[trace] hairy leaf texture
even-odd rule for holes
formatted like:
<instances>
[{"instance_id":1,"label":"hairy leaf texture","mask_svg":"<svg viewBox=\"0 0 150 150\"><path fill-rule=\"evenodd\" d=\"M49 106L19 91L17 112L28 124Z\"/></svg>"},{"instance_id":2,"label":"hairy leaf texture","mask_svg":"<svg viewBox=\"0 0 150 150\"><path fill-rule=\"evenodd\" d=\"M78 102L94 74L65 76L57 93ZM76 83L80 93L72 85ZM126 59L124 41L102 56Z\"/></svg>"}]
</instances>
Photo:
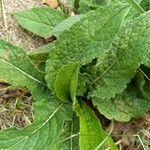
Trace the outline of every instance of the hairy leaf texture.
<instances>
[{"instance_id":1,"label":"hairy leaf texture","mask_svg":"<svg viewBox=\"0 0 150 150\"><path fill-rule=\"evenodd\" d=\"M70 136L72 136L72 132L70 130L70 134L66 134L64 131L66 127L64 123L66 120L70 120L72 123L72 115L71 106L68 104L63 104L56 98L52 96L51 92L42 81L38 78L41 74L33 65L29 60L26 53L23 50L13 46L5 41L0 41L0 80L4 81L18 87L24 87L28 88L31 92L33 98L33 102L34 120L33 124L29 126L22 129L18 129L14 128L0 131L0 149L5 150L3 149L12 150L22 150L27 149L32 150L36 149L40 150L47 149L55 149L64 148L68 143L68 139L70 141ZM69 150L69 145L68 148Z\"/></svg>"},{"instance_id":2,"label":"hairy leaf texture","mask_svg":"<svg viewBox=\"0 0 150 150\"><path fill-rule=\"evenodd\" d=\"M96 97L92 99L94 103L97 107L99 111L109 119L114 119L121 122L127 122L131 120L133 118L139 118L144 116L146 112L150 111L150 101L149 101L146 99L142 98L142 96L140 96L140 92L136 86L136 85L132 83L126 88L122 94L119 94L114 97L115 98L108 99L110 98L102 99Z\"/></svg>"},{"instance_id":3,"label":"hairy leaf texture","mask_svg":"<svg viewBox=\"0 0 150 150\"><path fill-rule=\"evenodd\" d=\"M145 11L146 11L150 10L150 0L142 0L141 4L141 8L142 6ZM150 51L145 57L143 60L143 64L149 67L150 67Z\"/></svg>"},{"instance_id":4,"label":"hairy leaf texture","mask_svg":"<svg viewBox=\"0 0 150 150\"><path fill-rule=\"evenodd\" d=\"M115 37L126 14L128 10L128 6L126 5L107 5L109 6L99 8L95 11L90 12L84 16L81 20L76 23L68 30L62 33L57 41L49 56L46 67L46 78L49 88L52 89L58 72L61 68L64 65L71 62L76 62L81 64L82 65L90 62L95 58L99 56L104 57L105 53L105 50L110 48L112 41Z\"/></svg>"},{"instance_id":5,"label":"hairy leaf texture","mask_svg":"<svg viewBox=\"0 0 150 150\"><path fill-rule=\"evenodd\" d=\"M33 80L36 82L37 81L38 83L45 84L44 74L38 70L36 68L31 62L27 54L24 50L13 45L3 40L0 40L0 59L1 63L0 67L1 73L1 79L3 79L3 77L5 82L5 78L8 79L9 79L9 82L14 82L11 84L14 84L16 78L16 81L18 77L17 75L20 73L21 75L22 73L22 79L19 80L23 80L23 77L28 77L28 79ZM14 72L16 72L16 75L11 74ZM20 82L17 83L17 80L16 82L16 84L20 85Z\"/></svg>"},{"instance_id":6,"label":"hairy leaf texture","mask_svg":"<svg viewBox=\"0 0 150 150\"><path fill-rule=\"evenodd\" d=\"M67 102L67 101L71 100L71 94L70 96L71 90L71 82L75 82L77 79L76 80L74 79L77 75L78 77L79 68L79 64L77 63L68 63L68 64L61 68L58 73L56 79L55 84L54 82L54 86L57 97L63 101ZM75 84L76 86L76 83Z\"/></svg>"},{"instance_id":7,"label":"hairy leaf texture","mask_svg":"<svg viewBox=\"0 0 150 150\"><path fill-rule=\"evenodd\" d=\"M130 23L128 23L123 27L118 36L113 44L113 46L110 50L108 56L104 61L104 63L99 65L99 72L98 70L99 77L97 77L93 82L93 86L95 83L95 90L94 90L90 93L91 97L96 97L102 99L108 99L115 96L115 94L119 94L120 93L126 88L126 84L129 83L134 76L138 67L139 67L143 59L150 51L150 11L148 12L143 14L139 17L134 20Z\"/></svg>"}]
</instances>

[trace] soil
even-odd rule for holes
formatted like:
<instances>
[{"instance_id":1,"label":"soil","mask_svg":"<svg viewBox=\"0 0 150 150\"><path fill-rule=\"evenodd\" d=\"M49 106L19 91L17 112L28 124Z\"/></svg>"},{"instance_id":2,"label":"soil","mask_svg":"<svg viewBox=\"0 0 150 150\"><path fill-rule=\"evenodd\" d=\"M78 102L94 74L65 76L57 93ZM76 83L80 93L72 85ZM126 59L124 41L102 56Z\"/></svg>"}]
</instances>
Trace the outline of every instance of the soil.
<instances>
[{"instance_id":1,"label":"soil","mask_svg":"<svg viewBox=\"0 0 150 150\"><path fill-rule=\"evenodd\" d=\"M18 128L27 126L31 124L34 119L32 109L32 99L31 95L27 92L23 90L12 87L8 84L4 83L0 83L0 129L6 129L12 127L16 127ZM18 46L30 51L35 49L40 46L44 44L45 40L34 35L26 31L19 26L16 22L13 15L16 12L38 6L42 6L42 0L3 0L2 12L0 15L0 38L7 40L13 43ZM148 113L144 118L137 120L132 121L128 123L123 123L115 122L113 128L112 135L118 146L120 150L146 150L150 149L150 116ZM111 125L106 129L109 131Z\"/></svg>"}]
</instances>

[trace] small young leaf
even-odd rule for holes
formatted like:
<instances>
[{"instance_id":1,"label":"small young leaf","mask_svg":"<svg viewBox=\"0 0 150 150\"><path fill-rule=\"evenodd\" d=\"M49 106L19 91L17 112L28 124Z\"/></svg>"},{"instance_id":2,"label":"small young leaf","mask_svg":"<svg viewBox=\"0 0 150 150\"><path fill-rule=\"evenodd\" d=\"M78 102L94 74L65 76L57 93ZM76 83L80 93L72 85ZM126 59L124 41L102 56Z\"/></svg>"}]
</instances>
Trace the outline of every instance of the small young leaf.
<instances>
[{"instance_id":1,"label":"small young leaf","mask_svg":"<svg viewBox=\"0 0 150 150\"><path fill-rule=\"evenodd\" d=\"M51 32L52 32L54 26L55 26L67 17L67 16L56 10L48 7L40 7L38 8L32 8L31 10L27 10L20 12L16 13L15 16L16 19L19 24L26 29L33 33L46 38L51 36Z\"/></svg>"},{"instance_id":2,"label":"small young leaf","mask_svg":"<svg viewBox=\"0 0 150 150\"><path fill-rule=\"evenodd\" d=\"M70 62L75 62L79 63L84 64L91 62L93 59L98 57L99 56L104 57L105 53L105 49L109 49L113 40L115 37L124 18L126 13L128 12L128 6L126 5L107 5L109 6L99 8L95 11L90 12L84 16L81 20L76 23L68 30L62 33L56 43L52 51L49 55L49 58L46 65L46 74L47 72L46 78L49 88L53 89L54 81L55 83L56 76L60 68L64 65Z\"/></svg>"},{"instance_id":3,"label":"small young leaf","mask_svg":"<svg viewBox=\"0 0 150 150\"><path fill-rule=\"evenodd\" d=\"M62 67L59 71L56 78L54 85L55 91L58 98L65 102L69 101L70 99L71 101L70 89L71 91L70 87L71 89L71 82L77 81L75 80L74 79L74 75L77 75L79 70L79 64L77 63L68 63L68 64Z\"/></svg>"},{"instance_id":4,"label":"small young leaf","mask_svg":"<svg viewBox=\"0 0 150 150\"><path fill-rule=\"evenodd\" d=\"M32 65L28 58L26 53L21 49L17 48L6 42L0 40L0 80L7 82L15 86L28 88L31 92L33 97L33 101L32 106L33 104L34 117L35 119L33 124L28 127L21 129L11 129L0 131L0 149L10 149L14 150L35 149L41 150L49 148L52 149L59 149L63 145L67 144L66 141L62 141L61 137L66 133L63 132L64 124L65 120L71 120L72 115L71 106L62 104L57 98L52 97L51 91L49 91L45 84L37 78L40 73Z\"/></svg>"},{"instance_id":5,"label":"small young leaf","mask_svg":"<svg viewBox=\"0 0 150 150\"><path fill-rule=\"evenodd\" d=\"M85 150L97 149L97 150L101 148L101 150L103 149L103 146L106 142L109 147L113 150L117 150L117 148L110 136L103 130L99 120L98 119L95 115L93 111L82 101L80 102L81 106L80 107L79 103L76 98L77 89L79 72L79 64L71 63L66 66L70 66L71 69L73 67L69 65L73 65L74 70L72 70L72 76L71 74L72 79L68 78L70 82L70 96L73 102L73 109L79 117L80 123L80 133L79 140L80 150L82 150L87 149ZM101 142L102 144L103 142L105 143L100 146ZM106 138L106 141L104 142L104 141ZM67 73L67 70L66 71Z\"/></svg>"}]
</instances>

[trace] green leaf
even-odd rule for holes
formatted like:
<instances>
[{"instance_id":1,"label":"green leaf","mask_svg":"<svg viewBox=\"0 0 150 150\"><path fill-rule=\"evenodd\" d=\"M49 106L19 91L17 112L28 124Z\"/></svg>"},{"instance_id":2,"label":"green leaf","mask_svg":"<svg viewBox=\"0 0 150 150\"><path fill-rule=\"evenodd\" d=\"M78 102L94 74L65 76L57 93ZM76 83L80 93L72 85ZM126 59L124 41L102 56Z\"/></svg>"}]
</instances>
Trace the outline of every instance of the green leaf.
<instances>
[{"instance_id":1,"label":"green leaf","mask_svg":"<svg viewBox=\"0 0 150 150\"><path fill-rule=\"evenodd\" d=\"M80 119L80 148L81 150L84 149L88 150L94 149L103 141L106 136L106 134L103 130L98 119L97 119L92 111L92 110L83 103L83 105L81 109L76 99L76 90L78 82L79 66L79 64L75 63L68 63L68 64L61 68L58 73L55 85L55 89L57 93L57 95L60 99L65 101L71 98L73 102L73 107L75 111L78 115ZM110 143L112 147L116 147L112 144L111 138L107 138L109 139L109 145Z\"/></svg>"},{"instance_id":2,"label":"green leaf","mask_svg":"<svg viewBox=\"0 0 150 150\"><path fill-rule=\"evenodd\" d=\"M140 14L144 13L144 9L143 11L142 7L140 7L140 2L143 0L111 0L111 3L117 4L115 3L119 4L117 3L125 3L130 5L131 7L129 12L126 17L126 21L130 21L130 20L135 18L139 16Z\"/></svg>"},{"instance_id":3,"label":"green leaf","mask_svg":"<svg viewBox=\"0 0 150 150\"><path fill-rule=\"evenodd\" d=\"M80 0L79 3L79 12L82 13L87 13L88 11L97 9L99 6L102 6L107 4L111 1L109 0Z\"/></svg>"},{"instance_id":4,"label":"green leaf","mask_svg":"<svg viewBox=\"0 0 150 150\"><path fill-rule=\"evenodd\" d=\"M64 128L64 124L67 119L71 121L72 117L72 112L70 104L63 105L57 98L52 97L51 91L49 91L45 84L40 81L36 78L34 78L41 74L34 67L27 58L27 54L21 49L15 47L10 44L3 41L0 41L0 80L10 83L15 86L28 88L32 92L33 102L34 119L35 119L33 124L29 126L22 129L14 129L16 128L0 131L0 149L14 150L33 149L43 150L44 149L54 149L63 148L62 146L68 145L68 142L70 135L66 135L63 130ZM68 140L61 139L62 136ZM21 57L18 60L18 55ZM32 67L32 71L30 70ZM31 71L30 73L29 75L29 71Z\"/></svg>"},{"instance_id":5,"label":"green leaf","mask_svg":"<svg viewBox=\"0 0 150 150\"><path fill-rule=\"evenodd\" d=\"M1 69L0 75L0 79L4 81L7 81L12 84L15 84L16 86L21 84L25 81L23 80L28 80L29 82L28 84L30 84L30 80L40 84L45 85L45 83L44 74L38 70L36 68L31 62L27 54L23 49L16 47L5 41L1 40L0 41L0 71Z\"/></svg>"},{"instance_id":6,"label":"green leaf","mask_svg":"<svg viewBox=\"0 0 150 150\"><path fill-rule=\"evenodd\" d=\"M117 150L117 148L114 143L110 136L104 131L99 120L98 119L95 115L94 112L83 102L80 106L77 101L75 104L74 102L74 109L78 116L79 116L80 122L80 139L79 137L80 150L91 150L93 149L98 150L98 149L102 150L108 146L112 149L110 150Z\"/></svg>"},{"instance_id":7,"label":"green leaf","mask_svg":"<svg viewBox=\"0 0 150 150\"><path fill-rule=\"evenodd\" d=\"M79 64L77 63L68 63L68 64L62 67L59 71L56 78L54 85L55 91L58 98L65 102L68 102L66 101L71 100L70 89L71 91L70 87L71 89L71 82L75 82L77 80L74 80L74 76L79 76L77 75L79 71Z\"/></svg>"},{"instance_id":8,"label":"green leaf","mask_svg":"<svg viewBox=\"0 0 150 150\"><path fill-rule=\"evenodd\" d=\"M62 22L55 26L51 32L52 35L58 36L63 32L68 29L75 23L81 19L84 15L74 15L76 16L72 16L62 21ZM29 53L29 57L33 60L45 62L48 58L48 55L55 44L55 42L51 43L50 43L39 48Z\"/></svg>"},{"instance_id":9,"label":"green leaf","mask_svg":"<svg viewBox=\"0 0 150 150\"><path fill-rule=\"evenodd\" d=\"M55 44L54 42L52 43L50 43L39 48L34 50L33 51L28 53L28 54L31 60L32 59L33 61L37 61L44 62L48 59L48 56L51 51L51 50Z\"/></svg>"},{"instance_id":10,"label":"green leaf","mask_svg":"<svg viewBox=\"0 0 150 150\"><path fill-rule=\"evenodd\" d=\"M130 22L130 20L135 18L139 16L140 14L141 16L141 11L138 10L138 12L136 8L135 10L135 7L132 7L134 6L129 3L131 6L130 10L127 16L126 15L126 20ZM141 0L136 0L138 6L140 4ZM126 2L129 2L125 0L123 0Z\"/></svg>"},{"instance_id":11,"label":"green leaf","mask_svg":"<svg viewBox=\"0 0 150 150\"><path fill-rule=\"evenodd\" d=\"M134 76L136 72L137 69L145 56L149 53L150 49L150 43L149 39L150 31L150 12L147 12L140 16L130 23L128 23L123 27L118 36L113 44L113 46L104 62L104 64L99 65L99 69L98 71L99 77L94 80L93 83L96 87L90 94L91 97L96 97L102 99L108 99L115 96L115 94L119 94L120 93L126 88L126 84L129 83Z\"/></svg>"},{"instance_id":12,"label":"green leaf","mask_svg":"<svg viewBox=\"0 0 150 150\"><path fill-rule=\"evenodd\" d=\"M15 17L18 23L23 27L33 33L46 38L51 36L52 35L51 33L53 29L54 25L55 26L67 17L67 16L58 11L54 9L52 9L48 7L39 7L37 8L33 8L29 10L24 10L26 11L19 12L15 14Z\"/></svg>"},{"instance_id":13,"label":"green leaf","mask_svg":"<svg viewBox=\"0 0 150 150\"><path fill-rule=\"evenodd\" d=\"M144 116L146 111L147 112L150 111L150 102L143 98L139 96L140 92L137 88L135 83L131 83L127 88L128 89L125 89L123 93L115 96L115 98L113 98L109 99L109 98L104 99L96 98L98 97L93 98L93 102L97 107L101 114L105 115L108 119L114 119L121 122L127 122L131 120L133 118L139 118Z\"/></svg>"},{"instance_id":14,"label":"green leaf","mask_svg":"<svg viewBox=\"0 0 150 150\"><path fill-rule=\"evenodd\" d=\"M73 24L77 22L83 17L85 16L83 15L77 15L69 17L68 18L64 20L60 23L54 27L51 34L56 36L57 37L66 30L70 28Z\"/></svg>"},{"instance_id":15,"label":"green leaf","mask_svg":"<svg viewBox=\"0 0 150 150\"><path fill-rule=\"evenodd\" d=\"M98 57L99 56L104 57L105 55L105 49L109 49L111 45L112 41L115 37L124 18L128 10L128 6L124 5L111 5L104 7L99 8L95 11L90 12L84 16L81 20L76 23L68 30L62 33L59 38L56 42L55 47L51 50L53 51L49 54L49 58L47 62L46 69L46 78L49 88L52 89L56 78L56 76L60 68L64 65L70 62L78 62L82 65L92 61L93 59Z\"/></svg>"},{"instance_id":16,"label":"green leaf","mask_svg":"<svg viewBox=\"0 0 150 150\"><path fill-rule=\"evenodd\" d=\"M144 58L142 62L142 64L143 64L148 67L150 67L150 51Z\"/></svg>"},{"instance_id":17,"label":"green leaf","mask_svg":"<svg viewBox=\"0 0 150 150\"><path fill-rule=\"evenodd\" d=\"M80 140L79 138L80 146L80 150L86 150L84 149L89 150L96 149L99 144L104 140L105 136L104 131L103 131L99 121L94 114L90 108L86 106L87 105L83 103L81 107L80 112L76 110L76 112L78 115L80 119ZM104 149L104 146L102 146L101 149L102 150Z\"/></svg>"},{"instance_id":18,"label":"green leaf","mask_svg":"<svg viewBox=\"0 0 150 150\"><path fill-rule=\"evenodd\" d=\"M131 4L132 8L134 8L134 10L138 12L140 14L144 13L145 12L138 2L138 0L127 0L128 3Z\"/></svg>"},{"instance_id":19,"label":"green leaf","mask_svg":"<svg viewBox=\"0 0 150 150\"><path fill-rule=\"evenodd\" d=\"M150 10L150 0L142 0L142 2L140 4L142 8L146 11ZM142 62L145 66L150 67L150 51L145 57L143 60L143 62Z\"/></svg>"},{"instance_id":20,"label":"green leaf","mask_svg":"<svg viewBox=\"0 0 150 150\"><path fill-rule=\"evenodd\" d=\"M64 139L61 139L62 135L66 134L67 133L63 133L63 128L64 128L63 124L66 119L70 119L69 114L71 114L70 111L66 110L70 107L69 105L65 107L63 104L59 103L57 99L56 98L52 98L49 91L45 92L47 91L39 89L32 92L34 101L33 105L35 113L35 120L33 124L25 128L21 129L10 129L2 131L0 131L0 145L1 145L0 149L14 150L35 149L41 150L46 149L53 149L64 148L65 144L67 144L68 146L67 140L63 141ZM70 136L68 134L67 137L65 135L65 139Z\"/></svg>"},{"instance_id":21,"label":"green leaf","mask_svg":"<svg viewBox=\"0 0 150 150\"><path fill-rule=\"evenodd\" d=\"M103 145L104 145L106 141L107 145L112 149L110 150L118 150L110 136L103 130L99 120L98 119L95 115L93 111L82 101L80 106L76 98L77 89L78 85L79 67L79 65L74 63L73 65L74 70L72 70L72 77L70 83L70 95L73 102L73 109L79 117L80 123L80 134L79 139L80 139L79 143L80 147L80 150L85 149L87 150L96 149L98 150L99 148L103 149ZM69 68L72 68L71 64L69 64L67 65L71 67ZM104 142L104 144L100 145L100 144ZM67 74L67 70L66 68L66 72ZM67 79L70 80L70 78ZM106 140L105 142L103 141Z\"/></svg>"}]
</instances>

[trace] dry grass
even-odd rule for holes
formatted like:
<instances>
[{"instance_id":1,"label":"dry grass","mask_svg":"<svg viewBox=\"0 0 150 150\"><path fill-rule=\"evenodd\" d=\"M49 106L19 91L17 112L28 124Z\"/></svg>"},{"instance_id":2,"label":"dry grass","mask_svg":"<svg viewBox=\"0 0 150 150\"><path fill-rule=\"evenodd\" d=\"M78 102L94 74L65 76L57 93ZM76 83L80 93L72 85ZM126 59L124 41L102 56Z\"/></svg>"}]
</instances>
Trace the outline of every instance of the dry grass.
<instances>
[{"instance_id":1,"label":"dry grass","mask_svg":"<svg viewBox=\"0 0 150 150\"><path fill-rule=\"evenodd\" d=\"M0 17L0 38L7 40L11 42L20 47L22 47L26 49L27 50L31 50L36 48L42 45L44 40L25 31L17 24L13 16L14 12L20 11L41 5L41 0L0 0L1 4ZM4 129L12 127L18 127L16 128L24 127L28 125L33 121L33 117L31 99L32 99L30 95L24 91L19 89L20 90L11 87L8 85L4 83L0 83L0 129Z\"/></svg>"},{"instance_id":2,"label":"dry grass","mask_svg":"<svg viewBox=\"0 0 150 150\"><path fill-rule=\"evenodd\" d=\"M5 129L13 127L21 128L22 127L30 125L33 120L32 106L31 102L32 98L30 94L27 92L20 89L16 89L15 87L12 87L8 84L4 83L0 83L0 129Z\"/></svg>"},{"instance_id":3,"label":"dry grass","mask_svg":"<svg viewBox=\"0 0 150 150\"><path fill-rule=\"evenodd\" d=\"M3 1L3 10L1 15L0 16L0 38L7 39L16 45L24 48L28 50L31 50L36 48L42 45L43 43L43 39L39 38L40 37L35 36L32 34L27 32L23 32L23 29L19 27L19 26L16 22L13 16L14 13L20 11L27 9L29 9L33 7L40 6L41 4L41 0L0 0Z\"/></svg>"},{"instance_id":4,"label":"dry grass","mask_svg":"<svg viewBox=\"0 0 150 150\"><path fill-rule=\"evenodd\" d=\"M142 119L134 120L128 123L115 123L113 133L112 133L116 141L119 141L119 145L118 143L120 149L118 150L149 150L150 142L150 115L148 114Z\"/></svg>"},{"instance_id":5,"label":"dry grass","mask_svg":"<svg viewBox=\"0 0 150 150\"><path fill-rule=\"evenodd\" d=\"M25 91L19 89L19 90L9 86L8 84L0 83L0 129L4 129L12 127L16 127L18 128L26 126L32 123L33 119L32 106L31 102L32 100L31 95ZM41 5L41 0L4 0L3 14L0 15L0 38L6 39L19 46L24 48L28 50L31 50L36 48L42 45L44 40L31 34L19 27L14 19L13 14L18 11L30 8ZM137 121L132 121L129 123L115 123L114 129L113 130L113 134L116 141L121 150L146 150L150 149L150 140L149 142L150 136L150 115L147 115L144 119L136 120Z\"/></svg>"}]
</instances>

